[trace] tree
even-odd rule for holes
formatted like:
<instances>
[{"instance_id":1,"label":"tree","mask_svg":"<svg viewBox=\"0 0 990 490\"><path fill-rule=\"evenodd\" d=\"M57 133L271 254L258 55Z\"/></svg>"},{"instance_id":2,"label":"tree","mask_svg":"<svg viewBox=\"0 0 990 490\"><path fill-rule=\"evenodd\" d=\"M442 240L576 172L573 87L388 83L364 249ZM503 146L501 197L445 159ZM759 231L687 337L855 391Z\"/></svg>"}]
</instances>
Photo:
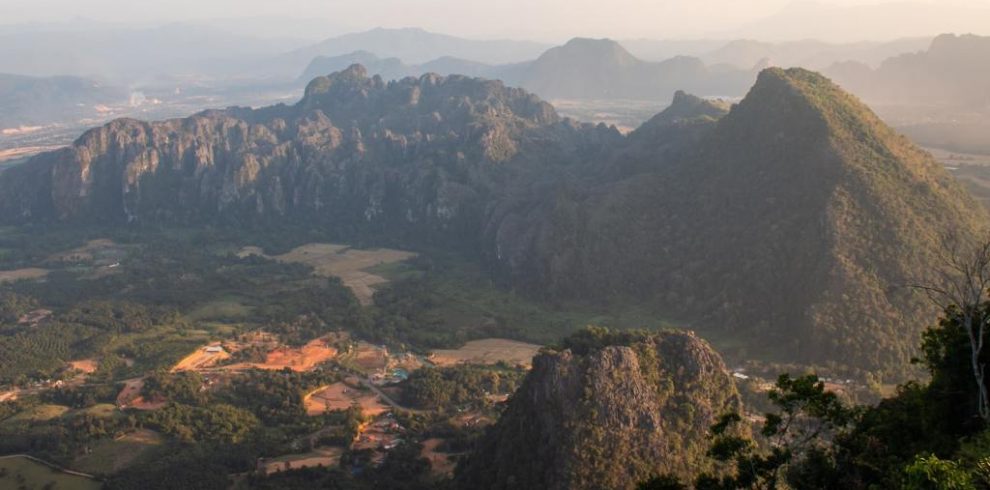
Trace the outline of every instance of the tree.
<instances>
[{"instance_id":1,"label":"tree","mask_svg":"<svg viewBox=\"0 0 990 490\"><path fill-rule=\"evenodd\" d=\"M903 486L904 490L976 490L968 472L957 463L953 461L942 460L933 454L926 457L918 456L913 463L905 468L905 481Z\"/></svg>"},{"instance_id":2,"label":"tree","mask_svg":"<svg viewBox=\"0 0 990 490\"><path fill-rule=\"evenodd\" d=\"M768 396L778 411L765 414L766 421L760 433L768 442L769 449L764 449L739 431L733 430L743 419L736 413L725 414L712 428L713 442L707 455L727 468L724 476L703 473L696 479L695 488L699 490L725 490L742 488L772 490L780 487L784 470L793 461L819 455L833 431L847 426L855 419L856 411L845 406L836 394L825 390L825 384L813 375L794 378L784 373Z\"/></svg>"},{"instance_id":3,"label":"tree","mask_svg":"<svg viewBox=\"0 0 990 490\"><path fill-rule=\"evenodd\" d=\"M986 363L984 359L984 347L990 320L985 314L990 298L990 238L977 245L967 245L957 238L949 237L944 241L945 245L944 250L940 257L942 265L936 272L939 277L938 284L915 286L927 293L933 302L951 315L958 315L961 325L968 338L970 353L969 361L978 396L978 412L983 421L990 421L990 393L987 388L986 375Z\"/></svg>"}]
</instances>

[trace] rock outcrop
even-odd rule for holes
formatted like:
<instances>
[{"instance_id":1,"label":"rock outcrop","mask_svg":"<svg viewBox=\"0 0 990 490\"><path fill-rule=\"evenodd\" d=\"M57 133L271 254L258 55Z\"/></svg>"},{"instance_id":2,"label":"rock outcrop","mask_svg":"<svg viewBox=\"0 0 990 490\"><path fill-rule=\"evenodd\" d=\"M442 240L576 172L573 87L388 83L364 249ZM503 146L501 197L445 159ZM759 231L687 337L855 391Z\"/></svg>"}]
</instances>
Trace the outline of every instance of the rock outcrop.
<instances>
[{"instance_id":1,"label":"rock outcrop","mask_svg":"<svg viewBox=\"0 0 990 490\"><path fill-rule=\"evenodd\" d=\"M665 473L688 475L697 470L707 447L708 429L722 414L740 410L738 395L721 359L709 345L691 333L671 333L599 339L600 345L576 345L557 351L547 351L534 358L533 368L494 427L484 436L476 450L459 466L456 480L459 488L496 489L525 488L560 489L629 489L653 475ZM587 331L575 336L587 338Z\"/></svg>"}]
</instances>

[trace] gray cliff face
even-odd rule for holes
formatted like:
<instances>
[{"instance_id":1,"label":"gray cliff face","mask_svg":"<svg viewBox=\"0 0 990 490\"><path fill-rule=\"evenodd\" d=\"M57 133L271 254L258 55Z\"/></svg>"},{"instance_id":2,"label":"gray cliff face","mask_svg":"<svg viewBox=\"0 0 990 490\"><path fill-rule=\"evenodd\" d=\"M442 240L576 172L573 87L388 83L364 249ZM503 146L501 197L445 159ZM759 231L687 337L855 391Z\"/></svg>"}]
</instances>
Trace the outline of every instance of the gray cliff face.
<instances>
[{"instance_id":1,"label":"gray cliff face","mask_svg":"<svg viewBox=\"0 0 990 490\"><path fill-rule=\"evenodd\" d=\"M631 488L653 474L668 472L686 474L700 462L708 429L721 414L739 409L736 391L719 356L706 343L689 333L664 333L627 345L612 345L580 356L569 350L539 354L534 360L533 369L505 412L460 471L457 480L462 488L535 488L564 489Z\"/></svg>"},{"instance_id":2,"label":"gray cliff face","mask_svg":"<svg viewBox=\"0 0 990 490\"><path fill-rule=\"evenodd\" d=\"M368 78L362 67L354 66L346 71L312 80L299 104L254 110L237 108L202 113L188 118L151 123L120 119L84 134L71 148L40 156L3 176L0 201L8 221L39 220L70 222L261 222L285 219L336 227L345 236L388 229L393 236L475 232L486 200L521 171L539 171L542 166L570 163L568 157L619 138L618 132L561 121L551 106L528 94L493 81L431 75L386 83L379 78ZM22 188L45 189L42 193L22 192Z\"/></svg>"}]
</instances>

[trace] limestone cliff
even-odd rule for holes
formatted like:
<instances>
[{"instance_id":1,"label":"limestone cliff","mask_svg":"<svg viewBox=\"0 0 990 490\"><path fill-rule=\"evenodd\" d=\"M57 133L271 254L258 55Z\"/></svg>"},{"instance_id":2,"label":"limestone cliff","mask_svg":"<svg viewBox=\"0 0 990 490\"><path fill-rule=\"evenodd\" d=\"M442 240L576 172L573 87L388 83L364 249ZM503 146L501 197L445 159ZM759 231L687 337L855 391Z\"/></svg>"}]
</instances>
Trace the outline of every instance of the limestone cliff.
<instances>
[{"instance_id":1,"label":"limestone cliff","mask_svg":"<svg viewBox=\"0 0 990 490\"><path fill-rule=\"evenodd\" d=\"M478 448L458 469L457 482L460 488L496 489L525 488L560 489L628 489L656 474L673 473L685 475L697 470L706 449L708 429L720 415L739 409L738 395L722 361L707 343L689 333L671 332L640 336L607 334L588 345L589 332L580 333L564 345L569 348L547 351L535 357L532 370L495 426L485 435Z\"/></svg>"}]
</instances>

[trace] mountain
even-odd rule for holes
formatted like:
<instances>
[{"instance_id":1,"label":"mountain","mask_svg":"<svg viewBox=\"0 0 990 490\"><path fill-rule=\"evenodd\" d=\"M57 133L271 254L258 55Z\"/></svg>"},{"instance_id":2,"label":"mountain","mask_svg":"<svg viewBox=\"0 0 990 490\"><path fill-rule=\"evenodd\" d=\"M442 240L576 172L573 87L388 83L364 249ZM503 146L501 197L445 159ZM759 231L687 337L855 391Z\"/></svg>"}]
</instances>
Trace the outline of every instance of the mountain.
<instances>
[{"instance_id":1,"label":"mountain","mask_svg":"<svg viewBox=\"0 0 990 490\"><path fill-rule=\"evenodd\" d=\"M124 24L73 23L65 25L41 25L0 32L0 56L3 71L34 76L68 75L86 77L96 76L120 85L145 84L161 78L206 77L226 77L241 73L258 60L277 55L298 46L300 41L289 39L265 39L228 33L210 25L190 24L170 24L153 27L135 27Z\"/></svg>"},{"instance_id":2,"label":"mountain","mask_svg":"<svg viewBox=\"0 0 990 490\"><path fill-rule=\"evenodd\" d=\"M875 70L849 63L838 65L828 70L844 87L877 104L893 104L923 106L945 106L990 109L990 37L945 34L937 37L933 40L927 50L898 56L886 60Z\"/></svg>"},{"instance_id":3,"label":"mountain","mask_svg":"<svg viewBox=\"0 0 990 490\"><path fill-rule=\"evenodd\" d=\"M972 238L985 229L986 217L969 195L938 163L882 123L868 108L820 75L798 69L766 69L744 100L718 121L696 120L694 145L672 149L661 131L618 154L618 161L603 165L646 170L617 180L545 188L514 200L504 200L490 212L486 232L488 259L509 284L530 284L534 294L592 300L637 298L694 325L707 325L742 339L776 339L766 344L747 342L747 352L815 362L843 359L853 365L874 369L906 362L922 328L933 317L927 299L903 285L921 281L916 274L934 268L941 236L950 233Z\"/></svg>"},{"instance_id":4,"label":"mountain","mask_svg":"<svg viewBox=\"0 0 990 490\"><path fill-rule=\"evenodd\" d=\"M580 334L564 343L569 349L544 351L533 359L533 368L494 427L486 433L471 456L457 467L457 488L500 489L521 488L568 489L629 489L657 474L671 473L686 476L697 470L707 445L708 428L723 414L739 410L739 397L723 362L708 344L689 333L664 333L652 335L593 338Z\"/></svg>"},{"instance_id":5,"label":"mountain","mask_svg":"<svg viewBox=\"0 0 990 490\"><path fill-rule=\"evenodd\" d=\"M551 106L526 92L492 81L431 75L386 83L380 77L369 78L363 67L355 66L331 76L315 78L307 87L303 99L293 106L280 105L257 110L240 108L205 112L189 118L152 123L121 119L85 133L72 147L39 156L3 174L1 205L16 220L126 223L130 221L191 223L214 222L271 223L287 220L330 228L351 239L368 237L399 242L415 237L464 237L469 243L491 192L514 172L553 163L569 163L571 155L598 155L597 147L620 137L617 131L562 122Z\"/></svg>"},{"instance_id":6,"label":"mountain","mask_svg":"<svg viewBox=\"0 0 990 490\"><path fill-rule=\"evenodd\" d=\"M278 61L280 65L288 66L293 73L298 73L317 56L334 57L361 51L373 53L379 57L400 59L407 63L420 64L446 57L458 58L488 64L504 64L533 59L549 47L544 44L526 41L500 40L475 40L434 33L416 28L394 29L377 28L366 32L354 33L332 38L284 54Z\"/></svg>"},{"instance_id":7,"label":"mountain","mask_svg":"<svg viewBox=\"0 0 990 490\"><path fill-rule=\"evenodd\" d=\"M365 51L359 51L345 55L332 57L318 56L312 60L298 80L304 84L316 77L343 70L354 64L359 64L365 67L370 74L378 75L387 80L395 80L411 76L417 77L429 73L444 75L484 76L494 72L495 67L476 62L450 57L443 57L418 65L408 65L398 58L381 58L372 53Z\"/></svg>"},{"instance_id":8,"label":"mountain","mask_svg":"<svg viewBox=\"0 0 990 490\"><path fill-rule=\"evenodd\" d=\"M885 42L831 43L814 40L807 40L772 43L753 40L735 40L720 47L698 55L702 59L709 64L727 64L742 68L749 68L765 60L769 60L774 66L789 67L796 66L812 69L823 69L837 63L852 61L869 66L875 66L890 57L923 49L931 42L930 38L918 37Z\"/></svg>"},{"instance_id":9,"label":"mountain","mask_svg":"<svg viewBox=\"0 0 990 490\"><path fill-rule=\"evenodd\" d=\"M754 71L708 67L698 58L676 57L660 62L645 62L635 57L615 41L604 39L599 40L576 38L563 45L549 50L532 62L522 63L497 72L497 76L512 85L518 85L545 98L580 99L619 99L662 100L676 90L686 90L707 95L731 95L743 93L755 77Z\"/></svg>"},{"instance_id":10,"label":"mountain","mask_svg":"<svg viewBox=\"0 0 990 490\"><path fill-rule=\"evenodd\" d=\"M844 87L862 97L879 111L885 120L920 144L966 153L989 153L990 147L986 136L990 126L990 37L945 34L935 38L927 49L890 58L874 69L861 63L850 62L835 64L824 71Z\"/></svg>"},{"instance_id":11,"label":"mountain","mask_svg":"<svg viewBox=\"0 0 990 490\"><path fill-rule=\"evenodd\" d=\"M96 116L99 112L99 106L126 103L130 95L123 89L83 78L66 76L54 77L33 77L5 74L0 74L0 129L39 125Z\"/></svg>"},{"instance_id":12,"label":"mountain","mask_svg":"<svg viewBox=\"0 0 990 490\"><path fill-rule=\"evenodd\" d=\"M843 362L872 371L904 364L932 310L926 298L902 285L922 281L917 272L934 269L941 236L951 232L965 239L983 233L987 215L936 161L882 123L867 107L822 76L803 70L765 69L745 98L728 112L725 104L677 93L674 105L626 137L605 125L582 125L559 117L551 106L526 91L483 79L432 75L387 82L357 66L312 81L297 105L204 112L188 118L152 123L121 119L86 133L69 148L40 155L0 174L0 223L153 223L261 227L292 223L324 229L340 240L415 248L427 246L466 251L483 262L495 281L538 299L648 305L686 324L739 340L748 352L790 361ZM611 48L603 51L620 65L639 66L637 60Z\"/></svg>"},{"instance_id":13,"label":"mountain","mask_svg":"<svg viewBox=\"0 0 990 490\"><path fill-rule=\"evenodd\" d=\"M298 80L304 81L323 74L340 70L353 63L365 65L369 72L388 80L431 73L468 75L502 80L511 85L521 87L547 99L605 99L664 100L675 90L686 90L707 95L741 95L754 79L757 71L735 69L725 65L707 66L697 58L676 57L660 62L645 62L633 56L618 43L607 39L597 40L576 38L563 45L547 50L535 60L513 64L491 65L450 57L439 58L419 65L410 65L397 58L381 58L367 51L360 51L341 56L314 58Z\"/></svg>"},{"instance_id":14,"label":"mountain","mask_svg":"<svg viewBox=\"0 0 990 490\"><path fill-rule=\"evenodd\" d=\"M713 39L683 40L676 39L624 39L617 41L632 54L638 58L648 61L660 61L679 56L685 56L700 57L725 45L728 41Z\"/></svg>"}]
</instances>

